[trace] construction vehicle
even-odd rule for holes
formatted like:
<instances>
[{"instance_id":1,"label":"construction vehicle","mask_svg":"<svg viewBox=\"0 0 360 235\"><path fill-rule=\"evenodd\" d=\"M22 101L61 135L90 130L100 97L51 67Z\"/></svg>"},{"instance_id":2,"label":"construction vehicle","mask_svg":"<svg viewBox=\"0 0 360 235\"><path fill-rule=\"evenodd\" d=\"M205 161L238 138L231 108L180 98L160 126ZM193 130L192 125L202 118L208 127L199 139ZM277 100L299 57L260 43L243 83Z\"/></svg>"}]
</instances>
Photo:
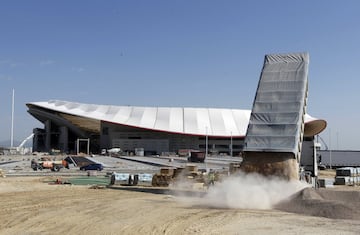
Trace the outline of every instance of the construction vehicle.
<instances>
[{"instance_id":1,"label":"construction vehicle","mask_svg":"<svg viewBox=\"0 0 360 235\"><path fill-rule=\"evenodd\" d=\"M190 157L188 157L188 161L191 162L199 162L204 163L206 155L204 151L200 151L192 150L190 153Z\"/></svg>"},{"instance_id":2,"label":"construction vehicle","mask_svg":"<svg viewBox=\"0 0 360 235\"><path fill-rule=\"evenodd\" d=\"M152 186L159 187L166 187L170 185L172 183L174 175L175 169L171 168L161 168L159 173L154 174L152 178Z\"/></svg>"},{"instance_id":3,"label":"construction vehicle","mask_svg":"<svg viewBox=\"0 0 360 235\"><path fill-rule=\"evenodd\" d=\"M31 167L34 171L46 169L50 169L52 171L60 171L61 168L69 168L69 165L67 161L63 160L51 160L50 158L46 158L46 157L44 158L40 158L40 160L32 159L31 163Z\"/></svg>"},{"instance_id":4,"label":"construction vehicle","mask_svg":"<svg viewBox=\"0 0 360 235\"><path fill-rule=\"evenodd\" d=\"M171 185L189 185L187 186L198 183L204 184L205 180L203 177L203 174L199 171L197 165L194 165L190 164L185 166L185 168L179 167L181 168L161 168L159 173L154 174L152 178L152 186L159 187L167 187Z\"/></svg>"}]
</instances>

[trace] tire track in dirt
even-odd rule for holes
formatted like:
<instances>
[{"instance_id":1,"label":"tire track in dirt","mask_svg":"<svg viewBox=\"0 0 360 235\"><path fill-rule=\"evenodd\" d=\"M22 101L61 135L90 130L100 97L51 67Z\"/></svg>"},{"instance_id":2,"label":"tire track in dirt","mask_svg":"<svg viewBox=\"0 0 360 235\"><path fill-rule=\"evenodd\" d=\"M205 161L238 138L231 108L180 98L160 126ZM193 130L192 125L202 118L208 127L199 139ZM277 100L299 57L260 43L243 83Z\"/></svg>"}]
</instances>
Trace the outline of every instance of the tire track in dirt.
<instances>
[{"instance_id":1,"label":"tire track in dirt","mask_svg":"<svg viewBox=\"0 0 360 235\"><path fill-rule=\"evenodd\" d=\"M250 234L287 234L291 233L312 234L330 234L334 233L349 234L357 234L360 229L360 221L350 220L335 220L318 217L314 217L274 210L226 209L210 208L199 204L201 197L192 198L187 202L178 197L169 195L110 189L91 189L87 186L46 185L39 181L23 180L17 179L14 185L9 182L14 191L2 189L0 193L0 234L128 234ZM2 186L6 186L7 180L2 182ZM18 189L26 189L19 193Z\"/></svg>"}]
</instances>

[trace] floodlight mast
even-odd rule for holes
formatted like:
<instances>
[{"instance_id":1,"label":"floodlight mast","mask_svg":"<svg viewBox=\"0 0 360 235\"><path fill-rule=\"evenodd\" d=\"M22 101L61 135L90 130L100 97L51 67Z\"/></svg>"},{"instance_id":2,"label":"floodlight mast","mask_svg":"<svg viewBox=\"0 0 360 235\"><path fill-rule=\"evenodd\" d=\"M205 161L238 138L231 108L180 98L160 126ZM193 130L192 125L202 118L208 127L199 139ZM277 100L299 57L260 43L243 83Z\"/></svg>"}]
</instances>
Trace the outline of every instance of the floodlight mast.
<instances>
[{"instance_id":1,"label":"floodlight mast","mask_svg":"<svg viewBox=\"0 0 360 235\"><path fill-rule=\"evenodd\" d=\"M11 138L10 136L11 143L11 147L14 147L14 100L15 92L13 88L12 93L12 109L11 124Z\"/></svg>"},{"instance_id":2,"label":"floodlight mast","mask_svg":"<svg viewBox=\"0 0 360 235\"><path fill-rule=\"evenodd\" d=\"M206 141L205 148L205 160L207 158L208 152L208 128L206 125L206 139L205 143Z\"/></svg>"}]
</instances>

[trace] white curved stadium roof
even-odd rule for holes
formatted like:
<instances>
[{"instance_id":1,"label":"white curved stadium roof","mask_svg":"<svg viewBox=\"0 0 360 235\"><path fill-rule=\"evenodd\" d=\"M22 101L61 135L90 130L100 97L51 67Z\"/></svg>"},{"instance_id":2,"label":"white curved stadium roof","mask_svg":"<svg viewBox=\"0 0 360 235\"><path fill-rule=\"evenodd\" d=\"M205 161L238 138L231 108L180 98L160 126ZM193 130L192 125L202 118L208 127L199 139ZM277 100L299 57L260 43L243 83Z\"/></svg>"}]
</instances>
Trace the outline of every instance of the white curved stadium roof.
<instances>
[{"instance_id":1,"label":"white curved stadium roof","mask_svg":"<svg viewBox=\"0 0 360 235\"><path fill-rule=\"evenodd\" d=\"M236 136L241 137L245 136L250 118L251 110L231 109L205 108L187 108L165 107L147 107L125 106L102 105L71 102L55 100L51 100L46 102L33 102L26 105L33 106L50 110L64 114L63 117L67 115L75 116L96 121L104 121L116 124L145 129L173 133L192 135L204 135L222 137ZM311 136L320 133L326 126L326 121L306 115L305 120L305 136ZM81 122L78 121L77 125L81 126Z\"/></svg>"}]
</instances>

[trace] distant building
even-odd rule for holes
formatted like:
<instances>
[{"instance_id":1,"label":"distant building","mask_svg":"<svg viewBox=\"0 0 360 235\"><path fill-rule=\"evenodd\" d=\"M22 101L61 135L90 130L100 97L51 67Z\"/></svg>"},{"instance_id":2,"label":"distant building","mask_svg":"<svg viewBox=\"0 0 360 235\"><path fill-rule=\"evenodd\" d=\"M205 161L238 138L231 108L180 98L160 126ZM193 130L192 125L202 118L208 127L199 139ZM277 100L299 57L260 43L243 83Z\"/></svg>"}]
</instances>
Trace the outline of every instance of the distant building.
<instances>
[{"instance_id":1,"label":"distant building","mask_svg":"<svg viewBox=\"0 0 360 235\"><path fill-rule=\"evenodd\" d=\"M340 150L321 150L317 152L321 157L321 164L327 167L328 168L333 168L349 166L350 167L360 167L360 151Z\"/></svg>"},{"instance_id":2,"label":"distant building","mask_svg":"<svg viewBox=\"0 0 360 235\"><path fill-rule=\"evenodd\" d=\"M54 149L66 153L85 152L85 144L78 143L78 139L85 140L89 139L91 153L100 153L101 149L120 148L124 151L134 152L136 148L144 148L145 154L160 154L166 152L177 152L181 149L188 149L205 150L207 145L210 153L239 155L242 150L251 112L250 110L206 108L145 107L122 106L87 104L55 100L46 102L33 102L27 104L28 112L34 117L44 124L44 128L34 128L33 151L50 151ZM326 121L305 115L305 137L312 137L325 129Z\"/></svg>"}]
</instances>

